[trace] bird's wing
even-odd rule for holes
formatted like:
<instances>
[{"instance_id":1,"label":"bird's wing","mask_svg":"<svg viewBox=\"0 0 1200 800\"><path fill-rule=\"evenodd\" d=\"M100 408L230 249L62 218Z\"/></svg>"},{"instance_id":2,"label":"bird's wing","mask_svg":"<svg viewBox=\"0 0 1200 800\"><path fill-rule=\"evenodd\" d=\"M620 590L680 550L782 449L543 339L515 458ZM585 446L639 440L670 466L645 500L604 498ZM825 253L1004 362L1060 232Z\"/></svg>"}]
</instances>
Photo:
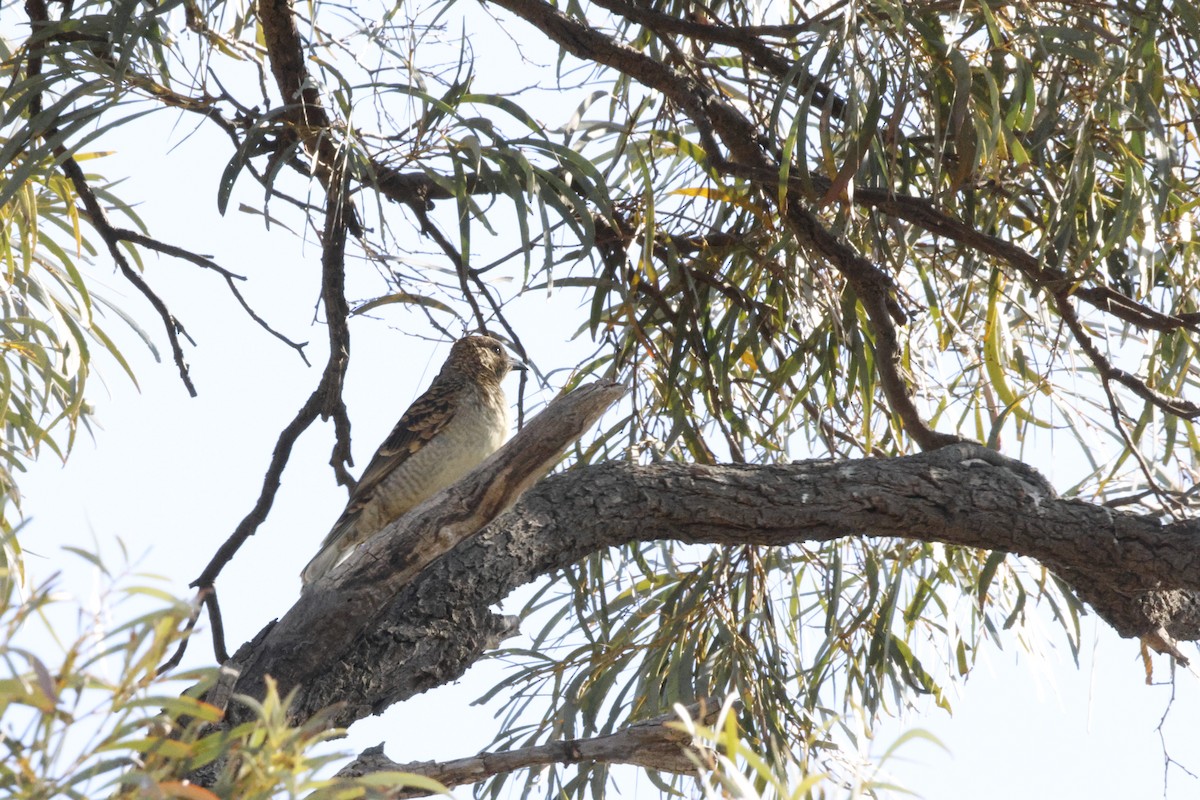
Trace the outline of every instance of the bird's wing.
<instances>
[{"instance_id":1,"label":"bird's wing","mask_svg":"<svg viewBox=\"0 0 1200 800\"><path fill-rule=\"evenodd\" d=\"M432 386L410 406L378 449L364 471L352 493L342 519L355 515L372 500L377 489L386 476L390 474L441 432L454 416L457 409L457 394L451 385L444 384L440 386Z\"/></svg>"},{"instance_id":2,"label":"bird's wing","mask_svg":"<svg viewBox=\"0 0 1200 800\"><path fill-rule=\"evenodd\" d=\"M323 541L319 552L304 570L303 575L306 584L312 582L338 563L343 554L361 541L362 537L354 535L354 524L362 510L371 502L383 480L442 431L454 416L458 407L456 386L450 383L434 384L410 406L378 449L367 466L350 497L346 508Z\"/></svg>"}]
</instances>

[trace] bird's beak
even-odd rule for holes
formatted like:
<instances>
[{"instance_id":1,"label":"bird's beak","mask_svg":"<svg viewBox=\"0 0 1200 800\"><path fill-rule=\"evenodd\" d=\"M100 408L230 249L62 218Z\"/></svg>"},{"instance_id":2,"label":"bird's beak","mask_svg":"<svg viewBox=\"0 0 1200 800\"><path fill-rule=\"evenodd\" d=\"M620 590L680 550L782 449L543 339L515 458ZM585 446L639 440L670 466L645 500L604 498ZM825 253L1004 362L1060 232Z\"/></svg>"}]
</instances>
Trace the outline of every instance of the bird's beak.
<instances>
[{"instance_id":1,"label":"bird's beak","mask_svg":"<svg viewBox=\"0 0 1200 800\"><path fill-rule=\"evenodd\" d=\"M510 370L524 372L528 370L528 366L522 361L512 357L510 366Z\"/></svg>"}]
</instances>

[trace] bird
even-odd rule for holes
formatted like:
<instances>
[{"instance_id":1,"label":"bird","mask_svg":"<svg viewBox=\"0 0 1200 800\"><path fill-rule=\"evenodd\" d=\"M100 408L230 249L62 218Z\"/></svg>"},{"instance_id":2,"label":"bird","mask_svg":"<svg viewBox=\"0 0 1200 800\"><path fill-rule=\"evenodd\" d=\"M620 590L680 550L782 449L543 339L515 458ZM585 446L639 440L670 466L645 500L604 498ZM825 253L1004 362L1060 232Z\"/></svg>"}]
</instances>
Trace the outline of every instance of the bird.
<instances>
[{"instance_id":1,"label":"bird","mask_svg":"<svg viewBox=\"0 0 1200 800\"><path fill-rule=\"evenodd\" d=\"M318 553L300 573L305 590L343 560L358 545L443 488L453 484L498 449L508 435L510 425L508 404L500 382L512 370L526 370L525 364L512 358L501 342L487 335L470 335L455 341L443 366L426 391L412 403L377 450L351 493L346 507L325 538Z\"/></svg>"}]
</instances>

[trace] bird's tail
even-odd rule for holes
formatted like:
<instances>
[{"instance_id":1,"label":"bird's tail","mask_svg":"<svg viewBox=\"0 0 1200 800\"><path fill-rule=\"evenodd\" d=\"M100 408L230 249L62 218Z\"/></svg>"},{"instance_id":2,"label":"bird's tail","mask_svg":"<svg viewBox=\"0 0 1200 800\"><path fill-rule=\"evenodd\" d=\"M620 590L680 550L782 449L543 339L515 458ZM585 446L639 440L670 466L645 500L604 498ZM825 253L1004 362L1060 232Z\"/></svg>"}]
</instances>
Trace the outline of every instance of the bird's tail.
<instances>
[{"instance_id":1,"label":"bird's tail","mask_svg":"<svg viewBox=\"0 0 1200 800\"><path fill-rule=\"evenodd\" d=\"M302 583L302 588L306 589L337 565L342 559L346 551L340 546L341 542L335 539L327 542L310 562L304 568L301 573Z\"/></svg>"}]
</instances>

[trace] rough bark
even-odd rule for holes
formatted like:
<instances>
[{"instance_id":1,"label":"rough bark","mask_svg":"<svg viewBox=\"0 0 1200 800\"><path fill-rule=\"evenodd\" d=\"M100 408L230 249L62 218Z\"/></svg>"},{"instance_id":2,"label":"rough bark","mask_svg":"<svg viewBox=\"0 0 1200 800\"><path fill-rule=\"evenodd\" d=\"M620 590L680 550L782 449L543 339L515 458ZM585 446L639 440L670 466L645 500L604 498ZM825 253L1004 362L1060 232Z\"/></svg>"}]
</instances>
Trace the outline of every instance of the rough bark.
<instances>
[{"instance_id":1,"label":"rough bark","mask_svg":"<svg viewBox=\"0 0 1200 800\"><path fill-rule=\"evenodd\" d=\"M245 646L233 662L274 665L270 671L285 688L300 687L294 711L300 719L336 702L341 726L457 677L512 629L512 623L490 609L518 586L572 564L596 550L633 541L667 539L698 544L784 546L848 536L904 538L1010 552L1035 558L1066 580L1123 636L1139 638L1162 628L1178 641L1200 639L1195 600L1200 589L1200 542L1196 523L1168 523L1077 501L1059 499L1036 471L977 445L960 444L913 457L763 466L636 465L616 462L573 470L543 479L511 509L422 568L382 609L367 611L351 641L329 648L323 627L300 629L315 659L303 672L292 670L292 662L273 653L269 634ZM403 555L366 557L386 572ZM366 570L341 570L340 581L368 580ZM248 691L244 674L237 691ZM303 611L304 599L289 616Z\"/></svg>"}]
</instances>

